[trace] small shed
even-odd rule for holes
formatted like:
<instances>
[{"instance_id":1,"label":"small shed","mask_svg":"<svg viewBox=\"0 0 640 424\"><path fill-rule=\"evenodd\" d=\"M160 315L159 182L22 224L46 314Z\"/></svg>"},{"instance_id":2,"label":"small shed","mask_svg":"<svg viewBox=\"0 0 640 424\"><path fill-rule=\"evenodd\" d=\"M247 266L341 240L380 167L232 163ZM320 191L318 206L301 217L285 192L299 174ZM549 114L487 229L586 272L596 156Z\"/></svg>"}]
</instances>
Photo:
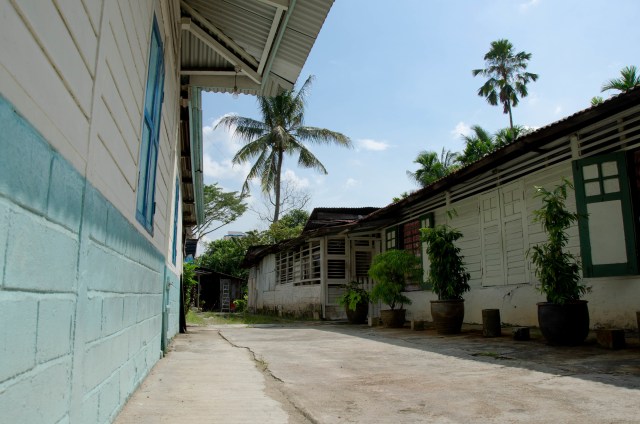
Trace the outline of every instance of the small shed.
<instances>
[{"instance_id":1,"label":"small shed","mask_svg":"<svg viewBox=\"0 0 640 424\"><path fill-rule=\"evenodd\" d=\"M246 280L233 276L215 271L207 268L199 267L196 272L198 283L196 290L195 296L193 296L195 306L205 311L213 311L226 312L234 310L233 300L241 299L243 295L242 287L246 284Z\"/></svg>"}]
</instances>

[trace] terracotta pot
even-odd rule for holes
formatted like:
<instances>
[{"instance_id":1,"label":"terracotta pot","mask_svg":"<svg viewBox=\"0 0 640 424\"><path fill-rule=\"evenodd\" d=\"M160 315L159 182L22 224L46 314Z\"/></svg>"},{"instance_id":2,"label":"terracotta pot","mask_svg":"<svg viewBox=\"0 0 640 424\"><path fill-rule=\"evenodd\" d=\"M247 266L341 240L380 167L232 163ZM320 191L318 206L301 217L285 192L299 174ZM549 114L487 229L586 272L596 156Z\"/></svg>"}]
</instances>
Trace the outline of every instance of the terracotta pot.
<instances>
[{"instance_id":1,"label":"terracotta pot","mask_svg":"<svg viewBox=\"0 0 640 424\"><path fill-rule=\"evenodd\" d=\"M546 302L541 302L537 304L538 308L538 318L540 330L549 344L571 346L583 343L589 332L589 315L587 301L580 300L562 305Z\"/></svg>"},{"instance_id":2,"label":"terracotta pot","mask_svg":"<svg viewBox=\"0 0 640 424\"><path fill-rule=\"evenodd\" d=\"M383 327L390 328L402 328L405 323L406 309L395 309L393 310L382 310L380 311L382 323Z\"/></svg>"},{"instance_id":3,"label":"terracotta pot","mask_svg":"<svg viewBox=\"0 0 640 424\"><path fill-rule=\"evenodd\" d=\"M435 300L431 302L431 312L435 328L439 334L456 334L460 333L464 317L464 300Z\"/></svg>"},{"instance_id":4,"label":"terracotta pot","mask_svg":"<svg viewBox=\"0 0 640 424\"><path fill-rule=\"evenodd\" d=\"M368 309L368 302L362 302L357 304L356 309L354 310L349 309L348 304L345 308L348 321L352 324L361 324L367 321Z\"/></svg>"}]
</instances>

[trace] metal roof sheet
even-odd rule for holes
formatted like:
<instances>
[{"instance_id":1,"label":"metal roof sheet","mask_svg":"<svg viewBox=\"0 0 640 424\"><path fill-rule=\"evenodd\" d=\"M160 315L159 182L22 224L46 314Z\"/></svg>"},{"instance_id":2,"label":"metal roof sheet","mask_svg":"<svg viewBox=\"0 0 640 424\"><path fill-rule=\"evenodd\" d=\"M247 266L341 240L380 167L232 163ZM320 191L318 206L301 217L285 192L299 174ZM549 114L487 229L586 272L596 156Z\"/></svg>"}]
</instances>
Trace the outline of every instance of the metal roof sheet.
<instances>
[{"instance_id":1,"label":"metal roof sheet","mask_svg":"<svg viewBox=\"0 0 640 424\"><path fill-rule=\"evenodd\" d=\"M288 6L279 6L280 1L260 0L181 0L182 16L188 20L183 24L181 64L183 74L190 75L193 83L208 91L219 92L232 92L235 84L241 93L256 95L273 95L284 89L290 89L296 81L334 0L290 0ZM235 79L236 66L240 66L242 70ZM203 42L202 37L210 37L211 43ZM195 31L201 31L200 36L193 35ZM198 26L193 31L191 25Z\"/></svg>"}]
</instances>

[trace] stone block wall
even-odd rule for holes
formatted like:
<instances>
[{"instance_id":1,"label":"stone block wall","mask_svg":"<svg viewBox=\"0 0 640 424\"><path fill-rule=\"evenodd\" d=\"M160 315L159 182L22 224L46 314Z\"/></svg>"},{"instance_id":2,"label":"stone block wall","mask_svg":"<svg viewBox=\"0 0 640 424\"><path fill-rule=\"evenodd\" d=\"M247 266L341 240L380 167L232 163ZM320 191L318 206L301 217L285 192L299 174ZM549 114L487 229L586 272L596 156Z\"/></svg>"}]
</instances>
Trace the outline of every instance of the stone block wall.
<instances>
[{"instance_id":1,"label":"stone block wall","mask_svg":"<svg viewBox=\"0 0 640 424\"><path fill-rule=\"evenodd\" d=\"M167 316L167 337L172 337L178 330L179 278L167 270L164 256L134 226L31 127L4 98L0 97L0 148L0 401L1 421L15 423L81 423L110 422L160 357L165 283L170 283L166 301L170 306Z\"/></svg>"}]
</instances>

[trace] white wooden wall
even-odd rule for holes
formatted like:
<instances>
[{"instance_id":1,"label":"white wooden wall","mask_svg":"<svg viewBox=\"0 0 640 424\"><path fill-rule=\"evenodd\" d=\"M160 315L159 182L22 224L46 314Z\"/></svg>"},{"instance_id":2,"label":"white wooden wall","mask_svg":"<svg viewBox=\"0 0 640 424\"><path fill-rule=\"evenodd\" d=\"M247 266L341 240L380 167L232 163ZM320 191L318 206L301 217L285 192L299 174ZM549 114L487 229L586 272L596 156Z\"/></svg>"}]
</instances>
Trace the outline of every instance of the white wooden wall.
<instances>
[{"instance_id":1,"label":"white wooden wall","mask_svg":"<svg viewBox=\"0 0 640 424\"><path fill-rule=\"evenodd\" d=\"M58 151L163 252L167 252L172 224L172 206L179 118L178 14L179 6L176 1L129 0L40 0L0 0L0 25L3 29L0 39L0 84L3 94L41 134ZM136 197L143 100L147 73L149 40L154 12L157 18L164 46L165 83L159 158L156 182L156 213L154 219L154 237L149 236L135 220Z\"/></svg>"}]
</instances>

